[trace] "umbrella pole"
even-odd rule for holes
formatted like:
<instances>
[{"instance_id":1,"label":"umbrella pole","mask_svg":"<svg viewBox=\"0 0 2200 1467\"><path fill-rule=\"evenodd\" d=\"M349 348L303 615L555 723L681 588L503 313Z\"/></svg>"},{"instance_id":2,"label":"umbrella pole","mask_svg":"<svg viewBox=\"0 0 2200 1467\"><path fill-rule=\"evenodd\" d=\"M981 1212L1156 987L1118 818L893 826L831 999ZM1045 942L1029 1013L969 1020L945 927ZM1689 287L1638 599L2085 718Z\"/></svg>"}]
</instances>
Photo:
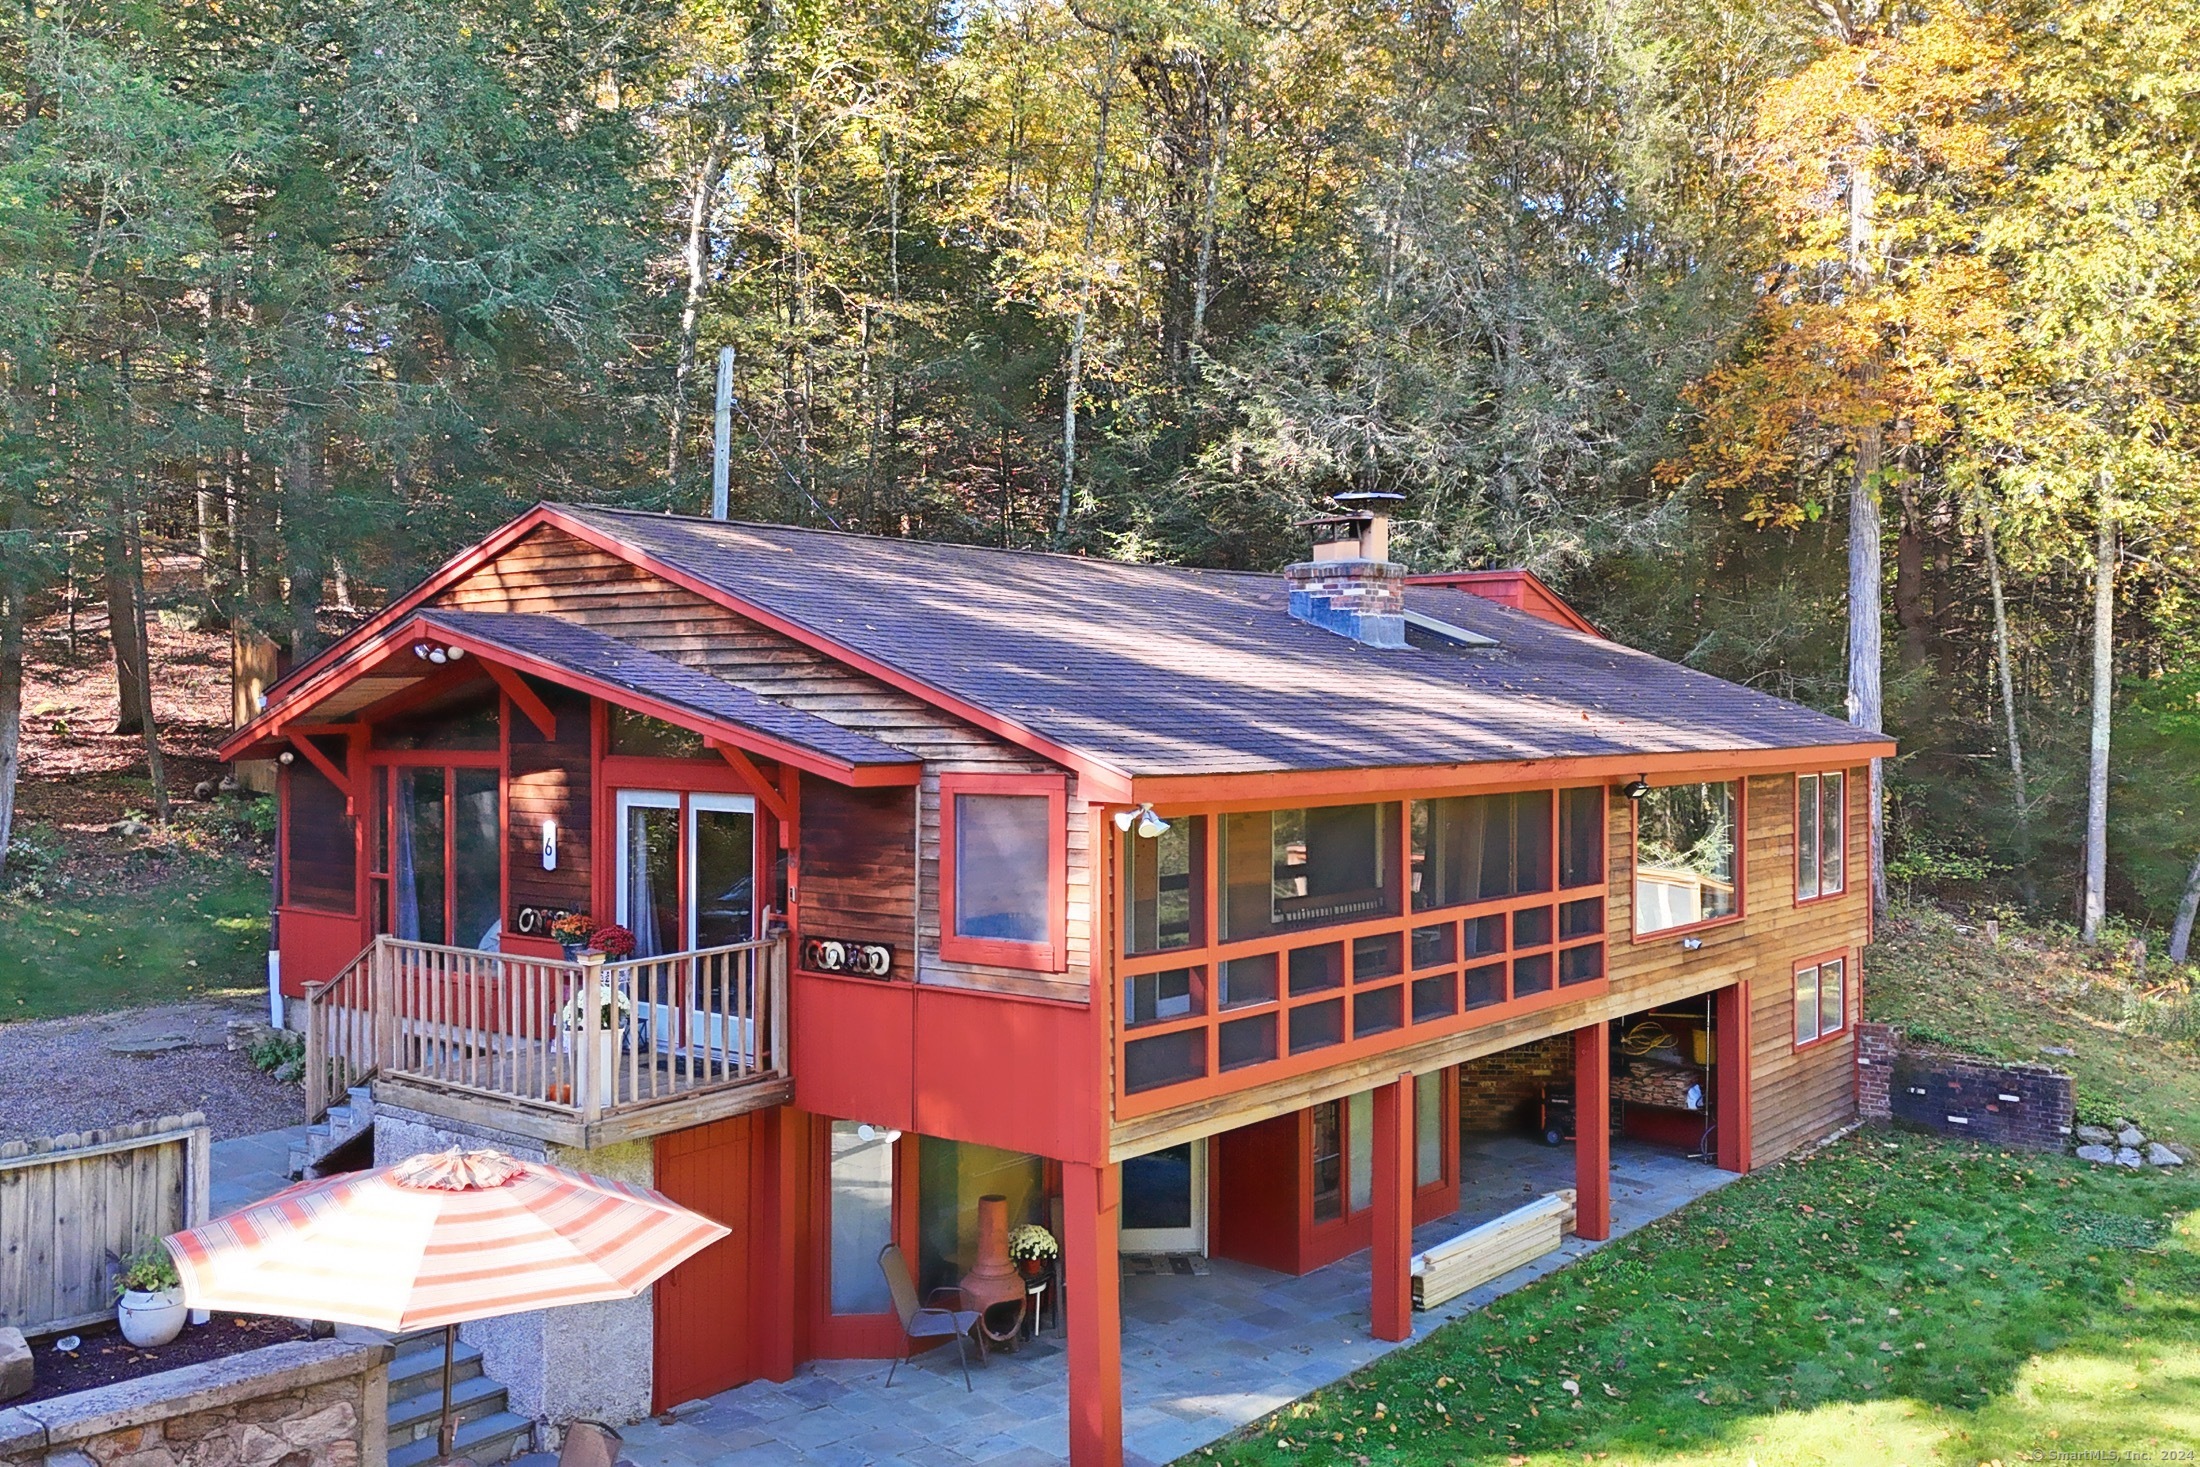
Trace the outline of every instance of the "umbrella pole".
<instances>
[{"instance_id":1,"label":"umbrella pole","mask_svg":"<svg viewBox=\"0 0 2200 1467\"><path fill-rule=\"evenodd\" d=\"M447 1460L452 1456L455 1434L451 1414L451 1404L455 1351L457 1340L457 1324L445 1326L445 1357L443 1362L441 1380L441 1411L438 1439L438 1457Z\"/></svg>"}]
</instances>

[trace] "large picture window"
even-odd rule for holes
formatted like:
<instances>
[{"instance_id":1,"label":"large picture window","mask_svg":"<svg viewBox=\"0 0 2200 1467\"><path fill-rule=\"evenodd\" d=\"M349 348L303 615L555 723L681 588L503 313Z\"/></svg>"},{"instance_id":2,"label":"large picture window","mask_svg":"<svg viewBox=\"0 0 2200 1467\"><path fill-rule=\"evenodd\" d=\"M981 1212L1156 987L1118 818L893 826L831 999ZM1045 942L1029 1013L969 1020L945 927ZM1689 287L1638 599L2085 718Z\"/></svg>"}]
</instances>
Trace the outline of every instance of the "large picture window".
<instances>
[{"instance_id":1,"label":"large picture window","mask_svg":"<svg viewBox=\"0 0 2200 1467\"><path fill-rule=\"evenodd\" d=\"M1415 875L1412 907L1420 911L1552 890L1553 880L1553 791L1537 790L1503 794L1468 796L1413 802L1411 817L1412 853Z\"/></svg>"},{"instance_id":2,"label":"large picture window","mask_svg":"<svg viewBox=\"0 0 2200 1467\"><path fill-rule=\"evenodd\" d=\"M941 956L946 959L1057 973L1066 967L1066 899L1065 790L1061 779L1043 776L949 774L941 776Z\"/></svg>"},{"instance_id":3,"label":"large picture window","mask_svg":"<svg viewBox=\"0 0 2200 1467\"><path fill-rule=\"evenodd\" d=\"M1798 775L1796 809L1797 901L1807 901L1841 892L1845 888L1846 794L1845 775L1839 772Z\"/></svg>"},{"instance_id":4,"label":"large picture window","mask_svg":"<svg viewBox=\"0 0 2200 1467\"><path fill-rule=\"evenodd\" d=\"M1740 811L1739 787L1734 781L1654 787L1636 801L1636 841L1634 883L1634 924L1637 935L1674 930L1733 917L1739 913L1738 835Z\"/></svg>"},{"instance_id":5,"label":"large picture window","mask_svg":"<svg viewBox=\"0 0 2200 1467\"><path fill-rule=\"evenodd\" d=\"M1796 968L1794 1002L1796 1043L1798 1047L1814 1043L1841 1032L1847 1024L1846 956L1824 958Z\"/></svg>"}]
</instances>

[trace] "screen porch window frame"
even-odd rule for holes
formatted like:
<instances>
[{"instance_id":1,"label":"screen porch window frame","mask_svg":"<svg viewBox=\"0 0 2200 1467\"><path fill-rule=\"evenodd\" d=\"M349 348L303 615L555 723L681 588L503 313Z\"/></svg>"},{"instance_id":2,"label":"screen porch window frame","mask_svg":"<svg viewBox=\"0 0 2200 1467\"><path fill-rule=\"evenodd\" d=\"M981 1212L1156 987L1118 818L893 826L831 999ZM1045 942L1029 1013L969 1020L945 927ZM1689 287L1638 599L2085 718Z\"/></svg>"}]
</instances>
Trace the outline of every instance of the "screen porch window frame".
<instances>
[{"instance_id":1,"label":"screen porch window frame","mask_svg":"<svg viewBox=\"0 0 2200 1467\"><path fill-rule=\"evenodd\" d=\"M1848 823L1850 779L1846 770L1799 771L1794 780L1795 900L1798 906L1844 894L1847 888L1849 829ZM1840 879L1830 887L1825 880L1825 796L1828 781L1839 781L1838 812L1839 827L1838 842ZM1809 880L1806 885L1806 839L1803 818L1806 780L1812 783L1813 797L1810 802L1812 820L1807 843Z\"/></svg>"},{"instance_id":2,"label":"screen porch window frame","mask_svg":"<svg viewBox=\"0 0 2200 1467\"><path fill-rule=\"evenodd\" d=\"M1057 975L1068 970L1067 776L1043 774L982 774L949 772L939 776L939 874L938 879L939 957L945 960ZM959 800L962 796L1043 796L1047 802L1046 940L1035 942L958 934L957 849Z\"/></svg>"},{"instance_id":3,"label":"screen porch window frame","mask_svg":"<svg viewBox=\"0 0 2200 1467\"><path fill-rule=\"evenodd\" d=\"M1798 1052L1838 1039L1853 1027L1857 987L1853 954L1846 948L1807 958L1794 964L1791 993L1794 1014L1792 1048ZM1830 965L1839 973L1840 1012L1838 1022L1829 1027L1825 1022L1825 971ZM1813 1031L1806 1036L1803 1027L1805 977L1809 974Z\"/></svg>"},{"instance_id":4,"label":"screen porch window frame","mask_svg":"<svg viewBox=\"0 0 2200 1467\"><path fill-rule=\"evenodd\" d=\"M1741 922L1748 916L1748 880L1749 780L1739 774L1729 779L1679 778L1661 781L1657 788L1723 785L1732 786L1732 883L1734 890L1734 911L1689 923L1645 930L1642 926L1642 904L1639 899L1643 814L1640 800L1630 800L1629 868L1627 875L1632 943L1659 941Z\"/></svg>"}]
</instances>

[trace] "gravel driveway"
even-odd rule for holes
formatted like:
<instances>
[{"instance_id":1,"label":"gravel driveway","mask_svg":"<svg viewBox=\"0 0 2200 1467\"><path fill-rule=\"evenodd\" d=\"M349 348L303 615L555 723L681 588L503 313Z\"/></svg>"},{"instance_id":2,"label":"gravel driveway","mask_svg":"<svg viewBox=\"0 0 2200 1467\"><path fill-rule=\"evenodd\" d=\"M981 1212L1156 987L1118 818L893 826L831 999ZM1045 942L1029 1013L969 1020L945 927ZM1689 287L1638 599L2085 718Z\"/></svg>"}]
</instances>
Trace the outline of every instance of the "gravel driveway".
<instances>
[{"instance_id":1,"label":"gravel driveway","mask_svg":"<svg viewBox=\"0 0 2200 1467\"><path fill-rule=\"evenodd\" d=\"M215 1140L295 1125L304 1118L301 1087L276 1081L253 1068L245 1051L227 1049L227 1025L231 1019L264 1019L264 1006L187 1003L94 1016L0 1024L0 1141L35 1138L198 1110L205 1113Z\"/></svg>"}]
</instances>

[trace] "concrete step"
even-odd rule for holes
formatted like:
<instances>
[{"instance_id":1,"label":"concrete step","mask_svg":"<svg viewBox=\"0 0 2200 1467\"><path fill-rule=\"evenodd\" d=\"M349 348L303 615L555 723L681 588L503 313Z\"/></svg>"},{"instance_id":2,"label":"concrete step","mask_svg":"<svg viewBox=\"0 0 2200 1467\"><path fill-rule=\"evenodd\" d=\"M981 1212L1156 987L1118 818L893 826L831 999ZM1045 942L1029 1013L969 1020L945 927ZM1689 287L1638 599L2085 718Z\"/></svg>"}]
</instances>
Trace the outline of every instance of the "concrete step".
<instances>
[{"instance_id":1,"label":"concrete step","mask_svg":"<svg viewBox=\"0 0 2200 1467\"><path fill-rule=\"evenodd\" d=\"M401 1400L393 1393L389 1404L388 1439L391 1449L422 1436L435 1436L441 1421L441 1375L432 1372L421 1380L428 1388ZM461 1424L507 1411L509 1405L505 1387L489 1378L478 1374L463 1380L455 1380L452 1389L452 1418Z\"/></svg>"},{"instance_id":2,"label":"concrete step","mask_svg":"<svg viewBox=\"0 0 2200 1467\"><path fill-rule=\"evenodd\" d=\"M440 1390L442 1355L439 1331L435 1345L429 1349L402 1342L390 1366L389 1397L393 1403L431 1389ZM453 1362L453 1381L469 1380L484 1375L480 1350L461 1341Z\"/></svg>"},{"instance_id":3,"label":"concrete step","mask_svg":"<svg viewBox=\"0 0 2200 1467\"><path fill-rule=\"evenodd\" d=\"M472 1460L479 1467L496 1467L525 1452L533 1441L534 1423L508 1411L467 1422L456 1431L453 1454ZM388 1454L388 1467L423 1467L437 1459L438 1438L432 1434L400 1445L393 1443Z\"/></svg>"}]
</instances>

